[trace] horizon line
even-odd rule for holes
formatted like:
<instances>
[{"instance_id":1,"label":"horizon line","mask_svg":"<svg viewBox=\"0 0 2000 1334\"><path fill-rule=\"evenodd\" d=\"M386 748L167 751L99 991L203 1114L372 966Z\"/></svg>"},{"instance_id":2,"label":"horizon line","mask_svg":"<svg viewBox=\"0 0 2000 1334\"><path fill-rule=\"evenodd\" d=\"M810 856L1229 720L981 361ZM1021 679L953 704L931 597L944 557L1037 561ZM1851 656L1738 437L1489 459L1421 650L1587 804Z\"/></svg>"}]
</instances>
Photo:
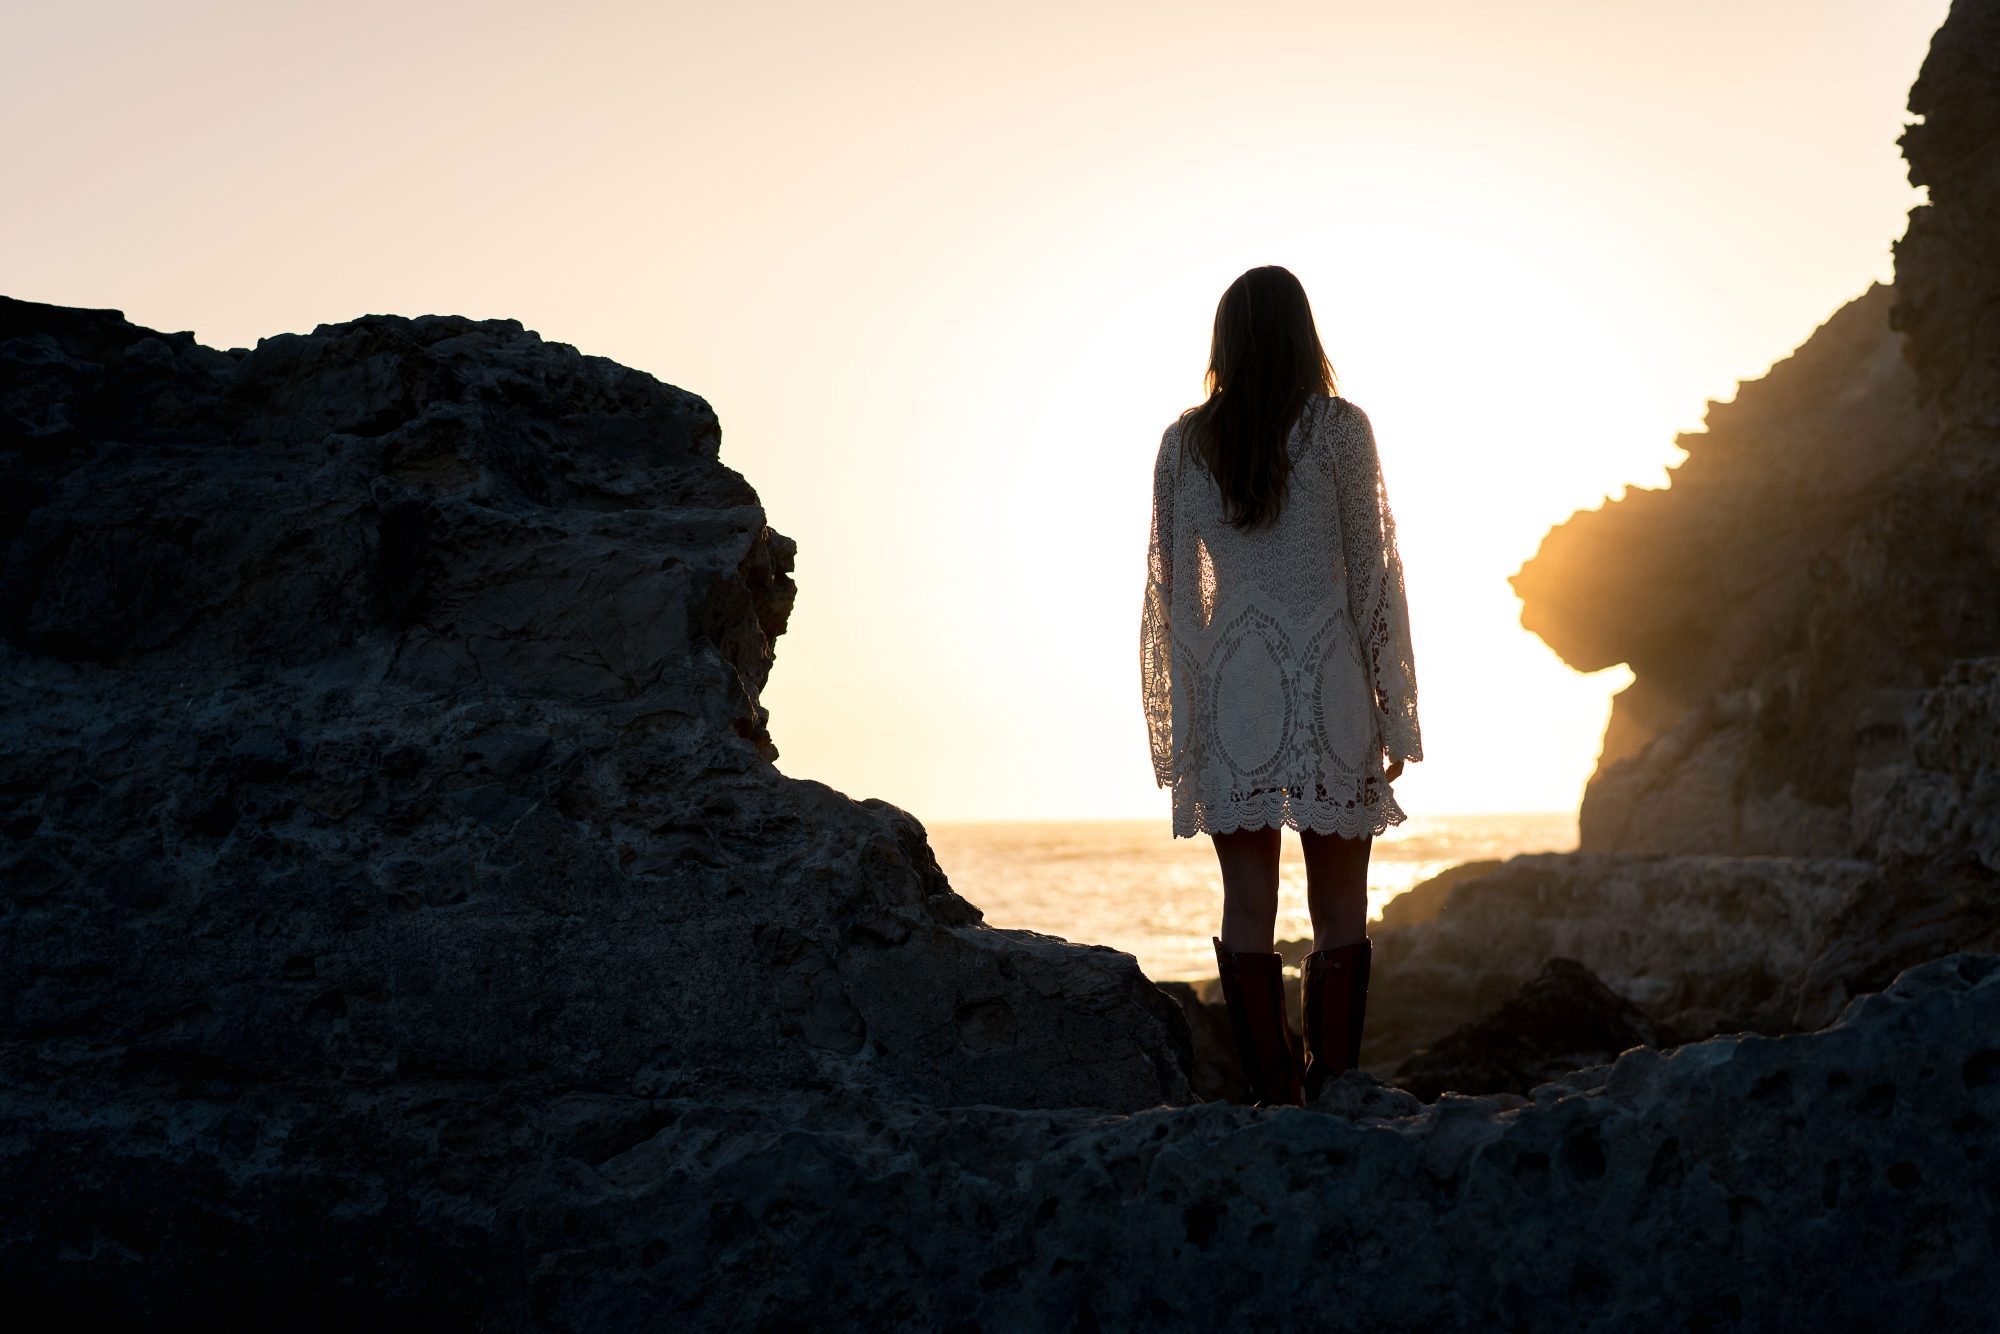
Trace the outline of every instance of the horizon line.
<instances>
[{"instance_id":1,"label":"horizon line","mask_svg":"<svg viewBox=\"0 0 2000 1334\"><path fill-rule=\"evenodd\" d=\"M1013 816L957 818L918 818L927 827L946 825L1045 824L1134 824L1167 823L1162 816L1061 816L1057 817ZM1411 815L1408 821L1448 819L1548 818L1553 817L1576 818L1579 812L1566 809L1540 810L1453 811Z\"/></svg>"}]
</instances>

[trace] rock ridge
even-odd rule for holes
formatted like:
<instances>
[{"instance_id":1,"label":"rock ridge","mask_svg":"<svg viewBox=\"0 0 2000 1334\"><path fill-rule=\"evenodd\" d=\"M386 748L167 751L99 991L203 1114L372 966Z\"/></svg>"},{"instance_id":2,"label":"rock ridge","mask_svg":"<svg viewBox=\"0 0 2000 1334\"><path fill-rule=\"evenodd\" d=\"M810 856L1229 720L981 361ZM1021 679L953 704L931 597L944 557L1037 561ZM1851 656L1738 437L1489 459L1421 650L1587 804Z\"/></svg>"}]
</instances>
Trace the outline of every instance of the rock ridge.
<instances>
[{"instance_id":1,"label":"rock ridge","mask_svg":"<svg viewBox=\"0 0 2000 1334\"><path fill-rule=\"evenodd\" d=\"M495 1206L491 1190L529 1190L558 1143L615 1144L655 1117L658 1088L836 1086L944 1103L1131 1109L1188 1100L1186 1021L1126 954L991 926L948 886L913 815L778 774L760 695L793 599L791 541L771 529L749 483L720 462L716 414L695 395L497 319L370 316L225 352L97 312L0 300L0 624L7 740L0 761L5 979L0 1069L7 1107L0 1179L31 1220L0 1245L10 1275L71 1294L117 1272L137 1283L149 1248L122 1242L104 1210L144 1209L160 1247L238 1219L276 1253L331 1208L372 1218L372 1265L400 1246L431 1246L419 1218ZM67 1262L62 1218L84 1219L83 1259ZM358 1128L395 1151L360 1153ZM255 1178L260 1204L230 1183Z\"/></svg>"}]
</instances>

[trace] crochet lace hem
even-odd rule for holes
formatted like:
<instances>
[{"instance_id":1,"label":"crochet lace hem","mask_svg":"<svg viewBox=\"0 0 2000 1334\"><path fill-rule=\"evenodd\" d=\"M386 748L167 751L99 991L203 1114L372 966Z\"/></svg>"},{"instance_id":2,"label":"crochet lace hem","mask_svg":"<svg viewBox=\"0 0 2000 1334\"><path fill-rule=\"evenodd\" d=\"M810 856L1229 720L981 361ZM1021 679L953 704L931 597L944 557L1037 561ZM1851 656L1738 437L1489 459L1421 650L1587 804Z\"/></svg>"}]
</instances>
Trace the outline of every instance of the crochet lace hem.
<instances>
[{"instance_id":1,"label":"crochet lace hem","mask_svg":"<svg viewBox=\"0 0 2000 1334\"><path fill-rule=\"evenodd\" d=\"M1378 836L1409 818L1390 790L1372 802L1352 805L1295 799L1290 790L1281 788L1233 801L1210 802L1199 799L1177 804L1174 814L1172 835L1177 838L1283 825L1296 830L1352 838Z\"/></svg>"}]
</instances>

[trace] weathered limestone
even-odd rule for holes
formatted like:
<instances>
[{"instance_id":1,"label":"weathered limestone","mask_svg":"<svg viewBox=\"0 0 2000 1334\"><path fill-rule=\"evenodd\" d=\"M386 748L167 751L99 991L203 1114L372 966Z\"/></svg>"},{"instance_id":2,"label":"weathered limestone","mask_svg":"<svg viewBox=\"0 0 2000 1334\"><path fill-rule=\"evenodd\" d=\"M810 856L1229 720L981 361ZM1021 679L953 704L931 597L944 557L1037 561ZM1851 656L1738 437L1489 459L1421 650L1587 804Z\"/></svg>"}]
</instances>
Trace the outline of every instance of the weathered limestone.
<instances>
[{"instance_id":1,"label":"weathered limestone","mask_svg":"<svg viewBox=\"0 0 2000 1334\"><path fill-rule=\"evenodd\" d=\"M72 1102L46 1106L39 1155L14 1162L11 1198L36 1200L59 1184L73 1205L67 1233L9 1247L9 1275L63 1290L69 1313L113 1319L194 1303L217 1322L303 1308L336 1325L379 1314L477 1327L731 1329L750 1327L1199 1328L1319 1312L1314 1324L1337 1330L1543 1328L1979 1328L2000 1296L1992 1239L2000 1221L2000 957L1957 955L1914 969L1816 1034L1715 1039L1662 1053L1645 1048L1534 1089L1532 1098L1444 1096L1429 1107L1356 1071L1328 1086L1315 1108L1259 1110L1219 1103L1113 1113L934 1104L840 1085L770 1091L669 1074L644 1095L578 1094L546 1100L455 1098L433 1136L414 1136L411 1116L369 1116L353 1096L183 1099L171 1117L125 1121L115 1138ZM302 1189L293 1167L308 1145L343 1168L311 1181L311 1215L275 1208ZM174 1209L130 1207L133 1182L176 1184Z\"/></svg>"},{"instance_id":2,"label":"weathered limestone","mask_svg":"<svg viewBox=\"0 0 2000 1334\"><path fill-rule=\"evenodd\" d=\"M1379 932L1362 1062L1386 1076L1409 1054L1494 1011L1531 980L1551 957L1577 960L1664 1029L1692 1037L1727 1031L1783 1032L1791 1028L1806 976L1821 946L1822 923L1844 904L1880 891L1881 873L1872 862L1834 859L1675 857L1552 853L1523 855L1456 887L1431 922Z\"/></svg>"},{"instance_id":3,"label":"weathered limestone","mask_svg":"<svg viewBox=\"0 0 2000 1334\"><path fill-rule=\"evenodd\" d=\"M1986 0L1954 5L1911 92L1910 110L1921 118L1902 138L1912 181L1930 189L1896 248L1896 284L1859 297L1732 403L1711 405L1706 431L1680 437L1689 454L1665 491L1639 490L1557 527L1513 581L1524 600L1523 622L1579 669L1629 662L1637 678L1616 704L1603 755L1580 814L1584 850L1835 856L1882 846L1883 820L1908 813L1856 809L1880 795L1865 774L1929 689L1968 684L1957 664L2000 652L2000 368L2000 327L1988 315L2000 294L2000 264L1993 241L2000 226L2000 102L1991 68L2000 22Z\"/></svg>"},{"instance_id":4,"label":"weathered limestone","mask_svg":"<svg viewBox=\"0 0 2000 1334\"><path fill-rule=\"evenodd\" d=\"M1558 957L1550 959L1516 995L1484 1018L1461 1026L1427 1048L1402 1061L1395 1072L1396 1085L1427 1101L1446 1093L1474 1095L1511 1092L1525 1095L1540 1084L1560 1079L1581 1068L1607 1063L1632 1046L1659 1047L1668 1039L1636 1005L1617 994L1579 962Z\"/></svg>"},{"instance_id":5,"label":"weathered limestone","mask_svg":"<svg viewBox=\"0 0 2000 1334\"><path fill-rule=\"evenodd\" d=\"M912 816L777 774L758 697L792 598L790 542L769 530L750 486L718 461L715 416L693 395L500 321L371 317L225 354L92 312L0 302L5 491L13 498L4 575L6 746L0 765L8 890L4 1062L11 1080L54 1087L87 1071L76 1097L130 1097L112 1071L163 1065L203 1069L238 1092L299 1081L421 1103L430 1081L628 1092L675 1070L713 1068L777 1079L856 1077L938 1100L1132 1109L1185 1098L1185 1024L1127 955L989 927L946 884Z\"/></svg>"},{"instance_id":6,"label":"weathered limestone","mask_svg":"<svg viewBox=\"0 0 2000 1334\"><path fill-rule=\"evenodd\" d=\"M1663 491L1636 488L1555 528L1512 582L1523 600L1523 622L1581 671L1628 662L1636 681L1616 699L1600 762L1580 815L1582 849L1592 851L1836 855L1846 852L1845 802L1855 710L1871 690L1922 684L1923 674L1902 649L1883 652L1882 605L1899 590L1884 586L1872 526L1901 474L1935 432L1888 320L1891 290L1877 286L1838 312L1791 356L1708 412L1706 430L1677 439L1689 453Z\"/></svg>"}]
</instances>

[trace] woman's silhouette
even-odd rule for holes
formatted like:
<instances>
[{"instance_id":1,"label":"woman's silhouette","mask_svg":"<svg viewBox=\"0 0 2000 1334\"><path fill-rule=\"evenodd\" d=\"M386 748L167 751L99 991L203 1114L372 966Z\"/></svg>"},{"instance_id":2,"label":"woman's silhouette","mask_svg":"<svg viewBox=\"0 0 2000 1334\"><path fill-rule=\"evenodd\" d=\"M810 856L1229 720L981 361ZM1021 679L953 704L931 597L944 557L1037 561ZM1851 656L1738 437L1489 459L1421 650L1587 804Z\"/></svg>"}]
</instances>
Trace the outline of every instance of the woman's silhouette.
<instances>
[{"instance_id":1,"label":"woman's silhouette","mask_svg":"<svg viewBox=\"0 0 2000 1334\"><path fill-rule=\"evenodd\" d=\"M1360 408L1339 396L1303 288L1289 270L1267 265L1244 272L1223 294L1215 316L1205 401L1183 413L1163 434L1156 464L1148 578L1142 622L1142 684L1156 781L1172 789L1173 835L1210 834L1218 854L1226 901L1214 949L1236 1044L1258 1105L1299 1104L1357 1061L1369 974L1365 874L1373 836L1406 818L1389 784L1422 755L1402 568L1370 423ZM1280 955L1273 950L1282 826L1300 831L1315 945L1301 967L1305 1064L1302 1077L1285 1014Z\"/></svg>"}]
</instances>

